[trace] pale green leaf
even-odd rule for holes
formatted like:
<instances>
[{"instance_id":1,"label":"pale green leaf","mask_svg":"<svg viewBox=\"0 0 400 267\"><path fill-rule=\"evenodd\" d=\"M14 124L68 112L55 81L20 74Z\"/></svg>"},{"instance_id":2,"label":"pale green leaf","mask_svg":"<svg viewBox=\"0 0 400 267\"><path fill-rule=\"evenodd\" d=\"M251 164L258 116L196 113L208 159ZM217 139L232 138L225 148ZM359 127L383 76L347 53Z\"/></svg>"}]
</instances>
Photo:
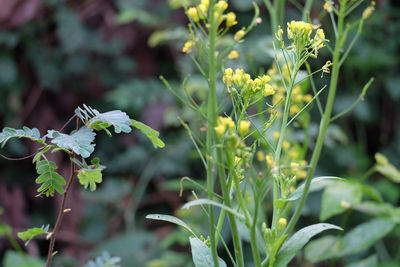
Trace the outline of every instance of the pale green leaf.
<instances>
[{"instance_id":1,"label":"pale green leaf","mask_svg":"<svg viewBox=\"0 0 400 267\"><path fill-rule=\"evenodd\" d=\"M322 189L329 185L330 185L335 182L340 181L342 182L345 181L343 178L332 176L322 176L320 177L312 178L310 186L309 193L317 191ZM303 194L305 185L303 183L289 196L287 200L290 201L294 201L300 198Z\"/></svg>"},{"instance_id":2,"label":"pale green leaf","mask_svg":"<svg viewBox=\"0 0 400 267\"><path fill-rule=\"evenodd\" d=\"M41 267L46 266L44 262L38 259L32 257L24 253L20 253L15 251L9 251L6 251L3 261L3 266L6 267Z\"/></svg>"},{"instance_id":3,"label":"pale green leaf","mask_svg":"<svg viewBox=\"0 0 400 267\"><path fill-rule=\"evenodd\" d=\"M393 182L398 183L400 183L400 172L395 166L391 164L385 156L379 153L375 153L375 158L377 163L375 167L378 172Z\"/></svg>"},{"instance_id":4,"label":"pale green leaf","mask_svg":"<svg viewBox=\"0 0 400 267\"><path fill-rule=\"evenodd\" d=\"M93 131L93 130L86 127L83 127L69 135L61 133L57 131L51 130L48 131L47 137L52 138L51 142L59 147L67 150L72 151L76 154L81 156L85 158L89 157L94 150L95 144L92 143L94 140L96 134Z\"/></svg>"},{"instance_id":5,"label":"pale green leaf","mask_svg":"<svg viewBox=\"0 0 400 267\"><path fill-rule=\"evenodd\" d=\"M322 197L321 211L320 216L320 220L323 221L331 217L342 213L352 206L361 202L362 196L362 189L359 184L353 183L345 182L343 183L336 183L329 186L324 190Z\"/></svg>"},{"instance_id":6,"label":"pale green leaf","mask_svg":"<svg viewBox=\"0 0 400 267\"><path fill-rule=\"evenodd\" d=\"M188 209L191 207L201 205L211 205L219 207L236 216L241 219L244 219L244 215L229 207L223 204L207 199L198 199L196 200L190 201L185 204L182 208L183 209Z\"/></svg>"},{"instance_id":7,"label":"pale green leaf","mask_svg":"<svg viewBox=\"0 0 400 267\"><path fill-rule=\"evenodd\" d=\"M27 138L38 143L43 144L45 143L45 137L41 138L39 130L37 128L33 128L31 129L27 127L23 127L23 129L15 129L13 128L5 127L0 134L0 144L2 149L11 138Z\"/></svg>"},{"instance_id":8,"label":"pale green leaf","mask_svg":"<svg viewBox=\"0 0 400 267\"><path fill-rule=\"evenodd\" d=\"M188 225L180 219L173 216L160 214L150 214L145 217L147 219L149 219L165 221L172 223L173 223L182 227L192 234L194 237L198 237L196 235Z\"/></svg>"},{"instance_id":9,"label":"pale green leaf","mask_svg":"<svg viewBox=\"0 0 400 267\"><path fill-rule=\"evenodd\" d=\"M103 113L101 113L95 109L94 109L89 106L83 105L83 109L79 107L74 111L80 119L84 122L87 127L98 131L100 130L104 130L110 135L112 134L106 129L113 125L115 133L120 133L122 132L127 133L131 133L131 122L129 117L126 113L119 110L115 110Z\"/></svg>"},{"instance_id":10,"label":"pale green leaf","mask_svg":"<svg viewBox=\"0 0 400 267\"><path fill-rule=\"evenodd\" d=\"M400 209L399 207L395 207L392 205L388 203L381 203L370 201L365 201L354 206L353 209L376 217L376 216L385 217L389 217L394 221L398 223L400 223Z\"/></svg>"},{"instance_id":11,"label":"pale green leaf","mask_svg":"<svg viewBox=\"0 0 400 267\"><path fill-rule=\"evenodd\" d=\"M49 234L48 229L49 226L44 227L43 225L41 228L36 228L38 227L32 228L31 228L23 232L18 232L18 236L21 240L26 241L25 245L28 245L29 242L38 235L43 234Z\"/></svg>"},{"instance_id":12,"label":"pale green leaf","mask_svg":"<svg viewBox=\"0 0 400 267\"><path fill-rule=\"evenodd\" d=\"M143 123L132 119L131 121L131 125L139 130L148 137L156 148L158 147L163 148L165 145L163 141L159 138L159 132L144 124Z\"/></svg>"},{"instance_id":13,"label":"pale green leaf","mask_svg":"<svg viewBox=\"0 0 400 267\"><path fill-rule=\"evenodd\" d=\"M284 243L278 253L276 261L274 266L279 267L283 267L287 265L296 255L311 238L316 235L323 231L331 229L344 230L337 226L331 224L323 223L311 225L302 229L297 232L288 240Z\"/></svg>"},{"instance_id":14,"label":"pale green leaf","mask_svg":"<svg viewBox=\"0 0 400 267\"><path fill-rule=\"evenodd\" d=\"M325 236L323 237L318 239L310 242L305 248L305 258L309 261L313 263L321 261L327 259L334 258L339 252L340 238L335 236Z\"/></svg>"},{"instance_id":15,"label":"pale green leaf","mask_svg":"<svg viewBox=\"0 0 400 267\"><path fill-rule=\"evenodd\" d=\"M378 259L376 254L369 256L369 257L357 262L352 263L348 265L345 266L348 267L377 267L378 265Z\"/></svg>"},{"instance_id":16,"label":"pale green leaf","mask_svg":"<svg viewBox=\"0 0 400 267\"><path fill-rule=\"evenodd\" d=\"M215 266L213 262L211 249L202 241L199 239L195 237L190 237L190 242L192 254L192 257L195 267L211 267ZM218 263L220 267L226 267L226 263L220 258L218 256Z\"/></svg>"}]
</instances>

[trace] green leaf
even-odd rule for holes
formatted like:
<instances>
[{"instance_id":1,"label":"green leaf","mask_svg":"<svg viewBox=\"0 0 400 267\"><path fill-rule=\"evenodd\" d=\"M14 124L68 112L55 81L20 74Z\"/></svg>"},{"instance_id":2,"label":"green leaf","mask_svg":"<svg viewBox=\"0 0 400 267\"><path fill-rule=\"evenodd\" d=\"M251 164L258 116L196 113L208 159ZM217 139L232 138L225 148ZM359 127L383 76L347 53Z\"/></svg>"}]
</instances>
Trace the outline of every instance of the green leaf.
<instances>
[{"instance_id":1,"label":"green leaf","mask_svg":"<svg viewBox=\"0 0 400 267\"><path fill-rule=\"evenodd\" d=\"M26 266L33 267L41 267L45 266L45 263L38 259L32 257L23 253L21 253L14 251L9 251L11 250L7 251L6 251L3 262L3 266L6 267L28 267Z\"/></svg>"},{"instance_id":2,"label":"green leaf","mask_svg":"<svg viewBox=\"0 0 400 267\"><path fill-rule=\"evenodd\" d=\"M195 267L211 267L215 266L213 262L211 249L202 241L199 239L195 237L190 237L190 242L192 254L192 257ZM218 256L218 263L220 267L226 267L226 263L220 258Z\"/></svg>"},{"instance_id":3,"label":"green leaf","mask_svg":"<svg viewBox=\"0 0 400 267\"><path fill-rule=\"evenodd\" d=\"M322 198L321 211L320 216L320 220L323 221L333 216L340 214L345 211L350 207L361 202L362 196L362 189L359 184L346 182L344 183L336 183L329 186L325 189Z\"/></svg>"},{"instance_id":4,"label":"green leaf","mask_svg":"<svg viewBox=\"0 0 400 267\"><path fill-rule=\"evenodd\" d=\"M85 158L89 157L94 150L95 144L92 143L94 140L96 134L93 131L93 130L86 127L83 127L69 135L61 133L57 131L51 130L48 131L47 137L52 138L52 143L55 144L61 148L71 151L72 150L76 154L81 156Z\"/></svg>"},{"instance_id":5,"label":"green leaf","mask_svg":"<svg viewBox=\"0 0 400 267\"><path fill-rule=\"evenodd\" d=\"M337 226L331 224L323 223L318 223L320 224L315 224L304 228L295 233L290 239L285 242L279 251L277 257L276 261L274 266L279 267L283 267L287 265L311 238L316 235L323 231L331 229L344 230Z\"/></svg>"},{"instance_id":6,"label":"green leaf","mask_svg":"<svg viewBox=\"0 0 400 267\"><path fill-rule=\"evenodd\" d=\"M14 138L27 138L33 141L37 142L41 144L45 144L45 137L41 138L39 130L37 128L33 128L31 129L27 127L23 127L23 129L15 129L13 128L5 127L0 134L0 144L2 149L5 146L9 139Z\"/></svg>"},{"instance_id":7,"label":"green leaf","mask_svg":"<svg viewBox=\"0 0 400 267\"><path fill-rule=\"evenodd\" d=\"M159 132L144 124L143 123L132 119L131 121L131 125L136 128L138 129L149 138L152 142L155 148L159 147L162 148L166 145L164 143L159 137Z\"/></svg>"},{"instance_id":8,"label":"green leaf","mask_svg":"<svg viewBox=\"0 0 400 267\"><path fill-rule=\"evenodd\" d=\"M12 233L12 229L9 225L1 223L0 224L0 237L4 235L7 236L11 234Z\"/></svg>"},{"instance_id":9,"label":"green leaf","mask_svg":"<svg viewBox=\"0 0 400 267\"><path fill-rule=\"evenodd\" d=\"M94 170L80 169L77 176L81 185L83 185L85 189L89 186L91 191L95 191L96 189L96 183L101 183L102 181L102 174L101 170Z\"/></svg>"},{"instance_id":10,"label":"green leaf","mask_svg":"<svg viewBox=\"0 0 400 267\"><path fill-rule=\"evenodd\" d=\"M375 167L378 172L393 182L398 183L400 183L400 171L396 169L396 167L389 162L387 158L383 155L379 153L375 153L375 158L377 163Z\"/></svg>"},{"instance_id":11,"label":"green leaf","mask_svg":"<svg viewBox=\"0 0 400 267\"><path fill-rule=\"evenodd\" d=\"M115 133L119 133L123 132L126 133L130 133L132 129L131 128L131 122L129 117L126 113L119 110L115 110L103 113L101 113L95 109L94 109L89 106L83 105L84 109L79 107L74 111L80 119L84 122L87 127L99 131L104 130L110 135L112 134L106 129L113 125Z\"/></svg>"},{"instance_id":12,"label":"green leaf","mask_svg":"<svg viewBox=\"0 0 400 267\"><path fill-rule=\"evenodd\" d=\"M348 265L345 266L348 267L377 267L378 265L378 259L376 254L369 256L369 257L357 262L352 263Z\"/></svg>"},{"instance_id":13,"label":"green leaf","mask_svg":"<svg viewBox=\"0 0 400 267\"><path fill-rule=\"evenodd\" d=\"M26 241L25 245L28 245L29 242L38 235L43 234L49 234L48 230L49 226L48 224L46 227L42 226L41 228L34 227L36 228L31 228L23 232L18 232L18 236L21 240Z\"/></svg>"},{"instance_id":14,"label":"green leaf","mask_svg":"<svg viewBox=\"0 0 400 267\"><path fill-rule=\"evenodd\" d=\"M145 217L147 219L149 219L165 221L173 223L182 227L192 234L194 237L198 237L196 235L188 225L184 222L178 218L174 217L174 216L158 214L150 214Z\"/></svg>"},{"instance_id":15,"label":"green leaf","mask_svg":"<svg viewBox=\"0 0 400 267\"><path fill-rule=\"evenodd\" d=\"M62 188L66 183L63 177L54 171L58 168L55 163L47 160L37 161L36 168L37 172L39 175L35 182L38 184L42 184L37 190L40 195L44 194L47 196L53 196L56 190L60 195L64 194L64 189Z\"/></svg>"},{"instance_id":16,"label":"green leaf","mask_svg":"<svg viewBox=\"0 0 400 267\"><path fill-rule=\"evenodd\" d=\"M244 215L241 214L235 210L223 204L207 199L198 199L196 200L190 201L185 204L182 208L183 209L188 209L193 206L204 205L211 205L219 207L226 210L227 211L241 219L244 219Z\"/></svg>"},{"instance_id":17,"label":"green leaf","mask_svg":"<svg viewBox=\"0 0 400 267\"><path fill-rule=\"evenodd\" d=\"M117 257L111 257L109 253L107 252L103 252L101 256L96 257L96 259L94 260L89 261L88 263L83 266L86 267L121 267L121 266L117 264L121 262L121 258Z\"/></svg>"},{"instance_id":18,"label":"green leaf","mask_svg":"<svg viewBox=\"0 0 400 267\"><path fill-rule=\"evenodd\" d=\"M346 234L344 237L339 237L327 236L317 240L313 241L306 247L305 254L307 260L313 263L327 259L341 257L358 253L367 249L390 232L396 224L393 220L388 219L378 218L359 225Z\"/></svg>"},{"instance_id":19,"label":"green leaf","mask_svg":"<svg viewBox=\"0 0 400 267\"><path fill-rule=\"evenodd\" d=\"M389 217L394 221L398 223L400 223L400 208L394 206L388 203L379 203L371 201L367 201L358 204L353 207L355 210L377 217L375 216L385 217Z\"/></svg>"},{"instance_id":20,"label":"green leaf","mask_svg":"<svg viewBox=\"0 0 400 267\"><path fill-rule=\"evenodd\" d=\"M331 176L322 176L320 177L312 178L309 191L310 193L316 191L320 190L333 183L336 181L346 181L342 178ZM302 195L304 191L305 184L304 183L298 187L288 198L287 200L290 201L294 201L300 198Z\"/></svg>"}]
</instances>

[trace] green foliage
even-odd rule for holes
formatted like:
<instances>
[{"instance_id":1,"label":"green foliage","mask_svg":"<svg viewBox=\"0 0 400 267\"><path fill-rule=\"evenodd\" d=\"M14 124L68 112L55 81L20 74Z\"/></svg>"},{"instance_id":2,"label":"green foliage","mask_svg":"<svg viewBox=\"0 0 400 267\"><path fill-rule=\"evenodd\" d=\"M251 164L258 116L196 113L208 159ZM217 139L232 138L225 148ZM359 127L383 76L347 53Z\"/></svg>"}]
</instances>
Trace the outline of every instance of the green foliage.
<instances>
[{"instance_id":1,"label":"green foliage","mask_svg":"<svg viewBox=\"0 0 400 267\"><path fill-rule=\"evenodd\" d=\"M180 219L170 215L154 214L150 214L146 216L146 219L149 219L158 220L170 222L180 226L185 229L189 232L195 237L197 237L196 235L188 225Z\"/></svg>"},{"instance_id":2,"label":"green foliage","mask_svg":"<svg viewBox=\"0 0 400 267\"><path fill-rule=\"evenodd\" d=\"M3 266L6 267L25 267L29 266L30 267L42 267L46 264L40 260L32 257L23 253L21 253L13 251L6 251L3 261Z\"/></svg>"},{"instance_id":3,"label":"green foliage","mask_svg":"<svg viewBox=\"0 0 400 267\"><path fill-rule=\"evenodd\" d=\"M83 127L78 130L69 134L71 135L64 134L54 130L49 130L46 136L52 139L52 143L57 145L59 147L67 150L72 151L76 154L81 156L85 158L89 157L94 150L95 144L92 143L96 135L91 128Z\"/></svg>"},{"instance_id":4,"label":"green foliage","mask_svg":"<svg viewBox=\"0 0 400 267\"><path fill-rule=\"evenodd\" d=\"M47 227L43 226L40 228L34 227L36 228L31 228L23 232L19 232L18 235L18 236L21 240L26 241L25 243L26 247L32 239L41 234L49 234L48 229L49 229L49 225L45 226Z\"/></svg>"},{"instance_id":5,"label":"green foliage","mask_svg":"<svg viewBox=\"0 0 400 267\"><path fill-rule=\"evenodd\" d=\"M9 139L14 138L27 138L33 141L37 142L43 145L45 141L45 137L41 138L39 130L37 128L33 128L31 129L27 127L23 127L22 129L15 129L7 127L5 127L0 134L0 144L2 149L5 146Z\"/></svg>"},{"instance_id":6,"label":"green foliage","mask_svg":"<svg viewBox=\"0 0 400 267\"><path fill-rule=\"evenodd\" d=\"M378 258L375 254L368 257L357 262L354 262L346 266L347 267L377 267L378 265Z\"/></svg>"},{"instance_id":7,"label":"green foliage","mask_svg":"<svg viewBox=\"0 0 400 267\"><path fill-rule=\"evenodd\" d=\"M375 167L378 172L393 182L398 183L400 183L400 171L392 164L391 164L385 156L379 153L375 153L375 158L377 163Z\"/></svg>"},{"instance_id":8,"label":"green foliage","mask_svg":"<svg viewBox=\"0 0 400 267\"><path fill-rule=\"evenodd\" d=\"M158 147L162 148L165 146L164 142L159 138L159 132L144 124L143 123L132 119L131 121L131 125L136 128L138 129L150 139L156 149Z\"/></svg>"},{"instance_id":9,"label":"green foliage","mask_svg":"<svg viewBox=\"0 0 400 267\"><path fill-rule=\"evenodd\" d=\"M105 167L100 165L99 160L98 158L94 158L92 161L92 165L86 167L78 170L78 174L77 176L81 185L83 185L85 189L89 186L89 187L91 191L95 191L96 189L96 183L101 183L102 181L102 171Z\"/></svg>"},{"instance_id":10,"label":"green foliage","mask_svg":"<svg viewBox=\"0 0 400 267\"><path fill-rule=\"evenodd\" d=\"M38 184L42 184L37 190L40 195L53 196L55 191L62 195L64 192L63 186L66 184L65 179L55 171L57 167L55 163L44 159L45 160L38 161L36 165L36 169L39 176L35 181Z\"/></svg>"},{"instance_id":11,"label":"green foliage","mask_svg":"<svg viewBox=\"0 0 400 267\"><path fill-rule=\"evenodd\" d=\"M84 109L79 107L75 110L75 114L84 122L87 127L98 131L105 130L111 137L111 133L106 129L113 125L115 133L120 133L122 132L127 133L131 133L131 122L129 117L126 113L119 110L115 110L103 113L101 113L95 109L92 108L86 105L83 105Z\"/></svg>"},{"instance_id":12,"label":"green foliage","mask_svg":"<svg viewBox=\"0 0 400 267\"><path fill-rule=\"evenodd\" d=\"M215 266L213 262L211 251L211 250L204 242L199 239L195 237L190 237L190 242L192 254L192 258L195 265L195 267L211 267ZM220 258L218 258L218 263L220 267L226 267L226 263Z\"/></svg>"},{"instance_id":13,"label":"green foliage","mask_svg":"<svg viewBox=\"0 0 400 267\"><path fill-rule=\"evenodd\" d=\"M388 219L374 219L368 222L363 223L351 230L343 237L326 236L311 242L306 248L305 255L307 260L313 263L328 259L341 257L354 254L360 252L369 248L376 242L388 234L392 230L396 223Z\"/></svg>"},{"instance_id":14,"label":"green foliage","mask_svg":"<svg viewBox=\"0 0 400 267\"><path fill-rule=\"evenodd\" d=\"M345 182L343 183L339 183L333 184L327 187L324 191L322 198L321 211L320 216L320 220L323 221L333 216L340 214L345 211L350 207L361 202L362 198L362 189L360 185L356 183Z\"/></svg>"},{"instance_id":15,"label":"green foliage","mask_svg":"<svg viewBox=\"0 0 400 267\"><path fill-rule=\"evenodd\" d=\"M225 205L212 200L206 199L197 199L195 200L190 201L186 203L185 203L182 209L189 209L190 207L202 205L210 205L214 206L219 207L236 216L240 219L244 219L244 215L233 209Z\"/></svg>"},{"instance_id":16,"label":"green foliage","mask_svg":"<svg viewBox=\"0 0 400 267\"><path fill-rule=\"evenodd\" d=\"M0 236L7 236L11 234L12 234L12 229L9 225L5 224L4 224L0 222Z\"/></svg>"},{"instance_id":17,"label":"green foliage","mask_svg":"<svg viewBox=\"0 0 400 267\"><path fill-rule=\"evenodd\" d=\"M274 267L285 267L296 255L312 237L318 234L323 231L331 229L344 230L337 226L330 224L322 223L318 223L320 224L311 225L304 228L295 233L290 239L283 244L277 255L277 257Z\"/></svg>"},{"instance_id":18,"label":"green foliage","mask_svg":"<svg viewBox=\"0 0 400 267\"><path fill-rule=\"evenodd\" d=\"M103 252L101 256L96 257L96 259L94 260L89 261L88 263L83 266L85 267L121 267L119 264L121 260L119 257L111 257L109 253L107 252Z\"/></svg>"}]
</instances>

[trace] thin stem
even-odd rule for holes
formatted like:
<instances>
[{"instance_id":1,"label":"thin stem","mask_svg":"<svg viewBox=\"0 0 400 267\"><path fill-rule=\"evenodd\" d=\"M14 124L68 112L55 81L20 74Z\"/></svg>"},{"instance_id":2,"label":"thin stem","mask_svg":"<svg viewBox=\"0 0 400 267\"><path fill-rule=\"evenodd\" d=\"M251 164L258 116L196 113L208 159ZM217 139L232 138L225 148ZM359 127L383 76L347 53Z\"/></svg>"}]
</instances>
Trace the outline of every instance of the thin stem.
<instances>
[{"instance_id":1,"label":"thin stem","mask_svg":"<svg viewBox=\"0 0 400 267\"><path fill-rule=\"evenodd\" d=\"M303 11L302 16L302 20L305 21L307 20L307 16L311 15L310 14L310 12L312 5L313 0L306 0L306 1Z\"/></svg>"},{"instance_id":2,"label":"thin stem","mask_svg":"<svg viewBox=\"0 0 400 267\"><path fill-rule=\"evenodd\" d=\"M341 5L338 18L338 39L336 40L334 52L333 57L333 62L332 77L330 82L329 91L327 102L325 109L324 115L321 120L319 133L315 147L312 156L309 171L305 183L304 191L302 196L293 216L283 234L288 234L292 232L300 216L303 207L307 198L312 178L314 174L320 155L323 145L327 129L330 123L331 114L333 107L337 86L339 74L340 66L338 63L340 62L340 55L343 42L344 42L342 34L343 33L344 17L345 5Z\"/></svg>"},{"instance_id":3,"label":"thin stem","mask_svg":"<svg viewBox=\"0 0 400 267\"><path fill-rule=\"evenodd\" d=\"M65 205L67 196L70 190L75 174L75 165L71 160L71 174L64 193L61 205L55 226L52 232L50 242L47 259L46 263L46 267L50 267L51 262L53 257L53 252L55 243L56 235L59 229L60 228L64 213L66 212L65 209Z\"/></svg>"}]
</instances>

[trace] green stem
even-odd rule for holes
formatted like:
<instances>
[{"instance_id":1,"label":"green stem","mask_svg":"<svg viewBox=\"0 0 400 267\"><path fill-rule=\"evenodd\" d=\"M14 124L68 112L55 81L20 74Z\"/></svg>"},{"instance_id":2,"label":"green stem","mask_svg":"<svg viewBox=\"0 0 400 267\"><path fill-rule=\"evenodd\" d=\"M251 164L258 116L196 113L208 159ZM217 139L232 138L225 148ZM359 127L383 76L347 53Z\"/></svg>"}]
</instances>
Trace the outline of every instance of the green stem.
<instances>
[{"instance_id":1,"label":"green stem","mask_svg":"<svg viewBox=\"0 0 400 267\"><path fill-rule=\"evenodd\" d=\"M336 40L333 58L332 78L331 79L329 88L329 92L324 114L321 120L319 133L315 147L312 156L309 171L305 183L304 191L302 196L293 216L283 234L288 234L292 232L300 216L303 207L307 198L311 183L312 178L314 174L320 155L323 145L327 129L330 123L331 118L331 114L333 107L337 86L340 67L339 63L340 59L341 49L344 42L342 34L343 33L344 17L345 5L341 5L338 18L338 39Z\"/></svg>"},{"instance_id":2,"label":"green stem","mask_svg":"<svg viewBox=\"0 0 400 267\"><path fill-rule=\"evenodd\" d=\"M216 94L216 75L217 71L215 59L217 31L217 24L215 23L213 14L214 12L215 0L211 0L209 11L209 22L210 26L208 38L209 45L208 58L209 68L208 83L209 89L207 103L208 101L207 114L207 129L206 138L207 164L207 181L208 197L211 201L213 199L214 185L214 166L212 157L213 153L213 145L215 138L214 128L215 126L217 113ZM209 204L209 222L212 257L215 267L219 267L215 234L214 215L214 207Z\"/></svg>"},{"instance_id":3,"label":"green stem","mask_svg":"<svg viewBox=\"0 0 400 267\"><path fill-rule=\"evenodd\" d=\"M312 5L313 0L306 0L306 1L303 11L302 16L302 20L305 21L307 20L307 16L311 13L310 12Z\"/></svg>"}]
</instances>

